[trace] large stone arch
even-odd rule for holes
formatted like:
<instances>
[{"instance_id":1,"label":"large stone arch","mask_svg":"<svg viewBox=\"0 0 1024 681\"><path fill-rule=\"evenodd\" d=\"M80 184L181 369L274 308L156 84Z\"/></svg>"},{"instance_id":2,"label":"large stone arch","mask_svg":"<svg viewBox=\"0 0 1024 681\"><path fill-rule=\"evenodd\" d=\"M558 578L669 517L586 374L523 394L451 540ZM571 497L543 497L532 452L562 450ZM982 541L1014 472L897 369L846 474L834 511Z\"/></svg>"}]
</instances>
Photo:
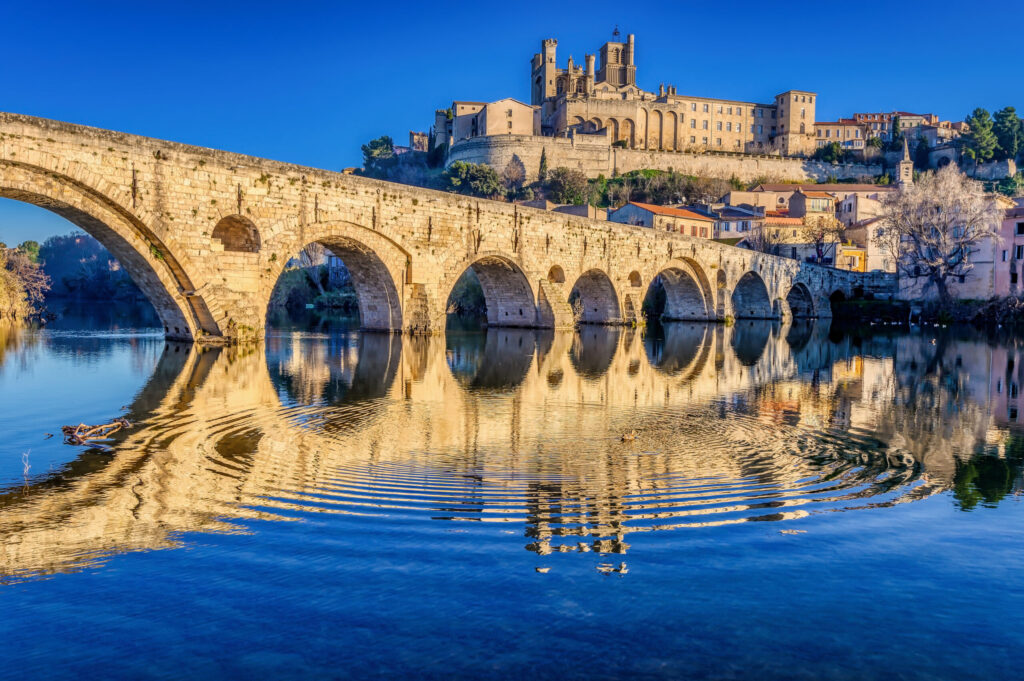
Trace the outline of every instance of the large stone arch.
<instances>
[{"instance_id":1,"label":"large stone arch","mask_svg":"<svg viewBox=\"0 0 1024 681\"><path fill-rule=\"evenodd\" d=\"M404 299L408 292L410 255L399 245L380 233L355 224L342 221L329 221L305 226L291 226L281 231L276 239L265 246L264 250L271 253L268 257L277 267L273 277L268 278L263 291L263 318L274 285L287 262L308 244L319 243L340 259L349 271L358 301L361 329L399 332L408 326L404 311Z\"/></svg>"},{"instance_id":2,"label":"large stone arch","mask_svg":"<svg viewBox=\"0 0 1024 681\"><path fill-rule=\"evenodd\" d=\"M698 320L706 320L714 317L714 298L710 284L702 266L691 258L674 259L658 272L665 290L666 301L663 317L667 321Z\"/></svg>"},{"instance_id":3,"label":"large stone arch","mask_svg":"<svg viewBox=\"0 0 1024 681\"><path fill-rule=\"evenodd\" d=\"M817 316L813 296L807 286L800 282L795 282L786 295L786 302L789 309L789 313L795 318L812 318Z\"/></svg>"},{"instance_id":4,"label":"large stone arch","mask_svg":"<svg viewBox=\"0 0 1024 681\"><path fill-rule=\"evenodd\" d=\"M578 301L575 312L577 322L585 324L614 324L622 322L622 317L617 293L609 276L602 270L594 268L583 272L577 279L570 293L570 301Z\"/></svg>"},{"instance_id":5,"label":"large stone arch","mask_svg":"<svg viewBox=\"0 0 1024 681\"><path fill-rule=\"evenodd\" d=\"M651 118L652 122L652 129L649 136L649 145L651 149L664 150L664 116L662 111L655 109Z\"/></svg>"},{"instance_id":6,"label":"large stone arch","mask_svg":"<svg viewBox=\"0 0 1024 681\"><path fill-rule=\"evenodd\" d=\"M734 317L738 319L771 319L776 317L766 284L760 275L752 270L743 274L737 282L733 290L731 298Z\"/></svg>"},{"instance_id":7,"label":"large stone arch","mask_svg":"<svg viewBox=\"0 0 1024 681\"><path fill-rule=\"evenodd\" d=\"M220 339L224 334L203 299L195 294L196 287L177 256L151 228L145 220L132 212L109 186L97 188L73 177L36 166L10 161L0 161L0 197L32 204L54 212L95 238L114 255L133 281L153 305L164 327L165 335L170 339L190 341Z\"/></svg>"},{"instance_id":8,"label":"large stone arch","mask_svg":"<svg viewBox=\"0 0 1024 681\"><path fill-rule=\"evenodd\" d=\"M651 135L651 127L652 123L650 113L647 109L640 109L639 122L641 131L641 147L647 149L652 148L649 142Z\"/></svg>"},{"instance_id":9,"label":"large stone arch","mask_svg":"<svg viewBox=\"0 0 1024 681\"><path fill-rule=\"evenodd\" d=\"M513 258L501 252L479 253L457 266L442 285L445 302L458 279L467 269L471 268L479 281L483 292L487 309L487 326L538 327L538 318L535 292L526 274Z\"/></svg>"},{"instance_id":10,"label":"large stone arch","mask_svg":"<svg viewBox=\"0 0 1024 681\"><path fill-rule=\"evenodd\" d=\"M627 118L622 121L620 130L621 138L627 142L627 146L632 149L636 149L636 123L631 119Z\"/></svg>"}]
</instances>

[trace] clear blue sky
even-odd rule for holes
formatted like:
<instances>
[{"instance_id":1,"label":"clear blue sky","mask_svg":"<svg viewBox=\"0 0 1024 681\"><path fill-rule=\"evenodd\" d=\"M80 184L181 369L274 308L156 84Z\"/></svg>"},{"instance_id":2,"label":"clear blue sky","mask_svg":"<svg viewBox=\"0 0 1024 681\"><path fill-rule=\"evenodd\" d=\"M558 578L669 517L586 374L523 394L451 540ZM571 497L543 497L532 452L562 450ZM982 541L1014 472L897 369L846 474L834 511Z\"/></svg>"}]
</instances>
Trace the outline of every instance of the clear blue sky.
<instances>
[{"instance_id":1,"label":"clear blue sky","mask_svg":"<svg viewBox=\"0 0 1024 681\"><path fill-rule=\"evenodd\" d=\"M662 81L676 85L679 93L763 100L791 87L819 92L818 117L821 121L864 110L914 110L960 120L974 108L1024 107L1019 41L1010 28L1024 25L1024 2L1001 0L971 6L940 0L923 5L832 5L801 0L772 6L740 0L726 3L666 3L656 12L650 4L590 2L581 4L529 3L514 12L515 3L293 2L50 2L8 3L0 17L0 110L29 114L333 169L360 164L360 143L386 133L402 144L410 129L427 130L434 111L457 99L490 100L508 96L529 100L529 60L544 37L558 37L560 66L570 54L578 61L609 38L614 27L637 36L638 84L652 90ZM13 243L66 230L68 225L42 211L0 200L0 241Z\"/></svg>"}]
</instances>

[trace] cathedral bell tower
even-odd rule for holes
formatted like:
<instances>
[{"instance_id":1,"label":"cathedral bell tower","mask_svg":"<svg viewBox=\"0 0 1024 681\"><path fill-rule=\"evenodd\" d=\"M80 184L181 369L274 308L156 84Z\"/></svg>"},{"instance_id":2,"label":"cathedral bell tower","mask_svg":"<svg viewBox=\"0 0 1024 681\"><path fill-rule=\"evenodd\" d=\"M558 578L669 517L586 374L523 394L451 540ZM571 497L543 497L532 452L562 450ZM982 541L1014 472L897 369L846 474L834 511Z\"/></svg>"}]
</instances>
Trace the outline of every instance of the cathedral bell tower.
<instances>
[{"instance_id":1,"label":"cathedral bell tower","mask_svg":"<svg viewBox=\"0 0 1024 681\"><path fill-rule=\"evenodd\" d=\"M898 166L898 173L897 186L908 186L913 184L913 172L914 164L910 157L908 142L904 134L903 145L903 154Z\"/></svg>"}]
</instances>

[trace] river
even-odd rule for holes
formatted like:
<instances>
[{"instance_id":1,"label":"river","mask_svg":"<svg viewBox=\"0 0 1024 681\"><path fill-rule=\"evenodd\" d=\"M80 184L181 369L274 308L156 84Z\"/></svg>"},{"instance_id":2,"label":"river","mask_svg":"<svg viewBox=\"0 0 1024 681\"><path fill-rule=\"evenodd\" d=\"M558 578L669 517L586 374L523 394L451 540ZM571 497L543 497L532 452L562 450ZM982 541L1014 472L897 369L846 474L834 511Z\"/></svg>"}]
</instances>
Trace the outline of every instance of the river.
<instances>
[{"instance_id":1,"label":"river","mask_svg":"<svg viewBox=\"0 0 1024 681\"><path fill-rule=\"evenodd\" d=\"M201 350L164 342L150 315L125 317L72 308L45 330L0 328L0 585L2 678L576 678L853 679L1010 678L1019 675L1024 626L1024 436L1018 404L1024 338L962 329L830 328L829 324L675 324L645 329L586 327L575 333L508 329L457 331L429 338L360 333L350 320L306 320L280 325L257 347ZM96 449L62 444L61 425L104 422L123 415L134 425Z\"/></svg>"}]
</instances>

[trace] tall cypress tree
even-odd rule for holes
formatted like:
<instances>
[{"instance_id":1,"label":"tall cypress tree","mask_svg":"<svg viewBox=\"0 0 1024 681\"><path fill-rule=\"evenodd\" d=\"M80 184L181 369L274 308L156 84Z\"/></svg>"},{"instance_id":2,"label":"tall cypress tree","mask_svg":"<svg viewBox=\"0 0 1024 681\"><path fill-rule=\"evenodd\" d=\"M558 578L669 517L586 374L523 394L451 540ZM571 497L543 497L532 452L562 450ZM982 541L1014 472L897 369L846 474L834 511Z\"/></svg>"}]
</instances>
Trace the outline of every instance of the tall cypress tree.
<instances>
[{"instance_id":1,"label":"tall cypress tree","mask_svg":"<svg viewBox=\"0 0 1024 681\"><path fill-rule=\"evenodd\" d=\"M997 139L1001 158L1015 159L1024 145L1024 124L1013 106L1009 106L994 113L993 131Z\"/></svg>"},{"instance_id":2,"label":"tall cypress tree","mask_svg":"<svg viewBox=\"0 0 1024 681\"><path fill-rule=\"evenodd\" d=\"M970 130L965 139L966 144L965 153L977 163L987 162L993 158L998 147L998 142L993 129L993 122L989 112L982 108L976 108L972 114L966 120Z\"/></svg>"},{"instance_id":3,"label":"tall cypress tree","mask_svg":"<svg viewBox=\"0 0 1024 681\"><path fill-rule=\"evenodd\" d=\"M546 148L542 148L542 153L540 159L538 176L538 180L543 183L546 179L548 170L548 164L546 156Z\"/></svg>"}]
</instances>

